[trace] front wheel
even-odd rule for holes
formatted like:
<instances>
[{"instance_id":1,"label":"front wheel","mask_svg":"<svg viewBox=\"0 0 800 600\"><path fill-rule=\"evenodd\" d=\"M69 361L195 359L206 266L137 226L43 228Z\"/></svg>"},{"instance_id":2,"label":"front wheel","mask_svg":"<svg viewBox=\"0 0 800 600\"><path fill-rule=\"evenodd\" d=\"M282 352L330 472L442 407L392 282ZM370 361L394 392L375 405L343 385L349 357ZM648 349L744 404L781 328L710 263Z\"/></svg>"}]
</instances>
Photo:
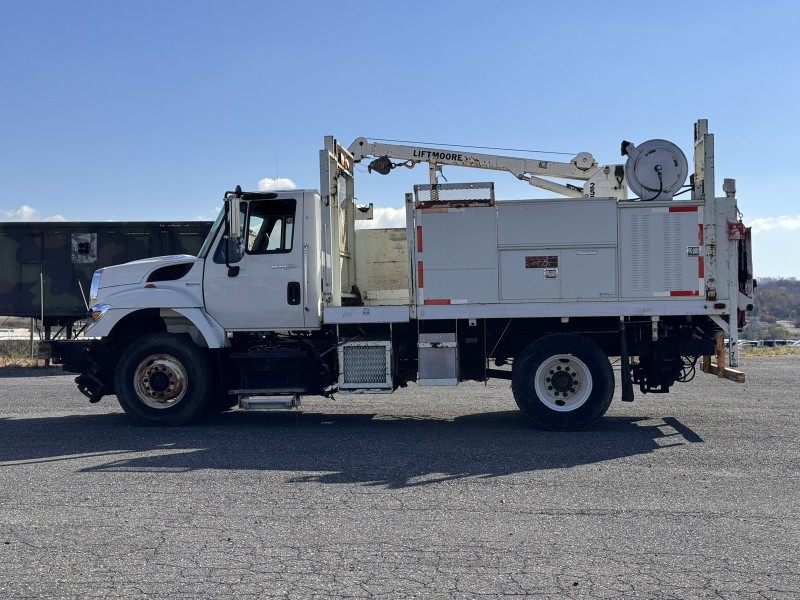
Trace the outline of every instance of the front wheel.
<instances>
[{"instance_id":1,"label":"front wheel","mask_svg":"<svg viewBox=\"0 0 800 600\"><path fill-rule=\"evenodd\" d=\"M211 384L207 362L200 349L188 339L174 334L158 333L144 336L133 343L125 350L118 364L115 375L115 385L117 397L122 408L132 418L145 425L180 425L198 416L208 404L211 388Z\"/></svg>"},{"instance_id":2,"label":"front wheel","mask_svg":"<svg viewBox=\"0 0 800 600\"><path fill-rule=\"evenodd\" d=\"M512 388L515 400L521 411L535 424L546 429L561 430L575 430L584 428L605 414L611 402L614 391L614 375L608 358L594 342L582 336L574 334L553 334L538 339L525 348L514 361L512 375Z\"/></svg>"}]
</instances>

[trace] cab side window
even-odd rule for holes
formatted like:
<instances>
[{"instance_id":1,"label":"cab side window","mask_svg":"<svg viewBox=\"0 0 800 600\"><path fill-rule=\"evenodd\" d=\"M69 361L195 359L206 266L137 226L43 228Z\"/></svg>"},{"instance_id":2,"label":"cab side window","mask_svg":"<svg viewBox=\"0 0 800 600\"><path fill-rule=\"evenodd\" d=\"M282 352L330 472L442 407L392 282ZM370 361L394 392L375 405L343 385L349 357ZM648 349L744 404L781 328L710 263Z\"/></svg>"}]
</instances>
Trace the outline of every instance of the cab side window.
<instances>
[{"instance_id":1,"label":"cab side window","mask_svg":"<svg viewBox=\"0 0 800 600\"><path fill-rule=\"evenodd\" d=\"M251 201L246 228L246 253L251 254L282 253L292 252L293 244L293 238L295 221L296 203L295 199L284 199L280 200Z\"/></svg>"},{"instance_id":2,"label":"cab side window","mask_svg":"<svg viewBox=\"0 0 800 600\"><path fill-rule=\"evenodd\" d=\"M252 255L267 254L288 253L292 251L296 208L296 199L282 199L280 200L261 200L241 203L241 210L240 219L243 224L244 252ZM228 263L238 263L242 258L238 241L222 239L216 249L213 259L216 263L224 264L226 247L228 254Z\"/></svg>"}]
</instances>

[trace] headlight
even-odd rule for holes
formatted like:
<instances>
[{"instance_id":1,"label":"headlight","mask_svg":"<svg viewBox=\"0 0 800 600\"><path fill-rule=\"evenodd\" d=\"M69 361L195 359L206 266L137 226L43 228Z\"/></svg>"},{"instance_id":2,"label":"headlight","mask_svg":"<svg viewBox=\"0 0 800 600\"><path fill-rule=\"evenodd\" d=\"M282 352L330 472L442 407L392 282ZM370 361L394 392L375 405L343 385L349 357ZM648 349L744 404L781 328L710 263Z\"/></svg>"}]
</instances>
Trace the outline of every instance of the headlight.
<instances>
[{"instance_id":1,"label":"headlight","mask_svg":"<svg viewBox=\"0 0 800 600\"><path fill-rule=\"evenodd\" d=\"M103 268L99 268L101 269L96 270L92 278L90 287L89 296L89 305L93 306L97 300L98 292L103 272Z\"/></svg>"}]
</instances>

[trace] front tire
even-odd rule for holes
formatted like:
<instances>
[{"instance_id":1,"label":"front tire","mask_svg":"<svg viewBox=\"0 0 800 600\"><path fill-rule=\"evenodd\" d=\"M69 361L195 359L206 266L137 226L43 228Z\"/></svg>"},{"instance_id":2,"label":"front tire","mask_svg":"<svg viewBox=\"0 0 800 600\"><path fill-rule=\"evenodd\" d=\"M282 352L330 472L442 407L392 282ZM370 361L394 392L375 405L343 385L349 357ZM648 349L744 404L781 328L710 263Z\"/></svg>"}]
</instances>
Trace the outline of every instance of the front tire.
<instances>
[{"instance_id":1,"label":"front tire","mask_svg":"<svg viewBox=\"0 0 800 600\"><path fill-rule=\"evenodd\" d=\"M512 375L512 388L515 400L521 411L536 425L550 430L576 430L584 428L605 414L612 400L614 391L614 375L608 358L594 342L582 336L574 334L551 334L538 339L525 348L514 361Z\"/></svg>"},{"instance_id":2,"label":"front tire","mask_svg":"<svg viewBox=\"0 0 800 600\"><path fill-rule=\"evenodd\" d=\"M166 333L148 334L134 342L123 352L115 373L115 386L118 400L125 413L143 425L175 426L188 422L202 413L208 403L212 386L207 362L200 349L185 337Z\"/></svg>"}]
</instances>

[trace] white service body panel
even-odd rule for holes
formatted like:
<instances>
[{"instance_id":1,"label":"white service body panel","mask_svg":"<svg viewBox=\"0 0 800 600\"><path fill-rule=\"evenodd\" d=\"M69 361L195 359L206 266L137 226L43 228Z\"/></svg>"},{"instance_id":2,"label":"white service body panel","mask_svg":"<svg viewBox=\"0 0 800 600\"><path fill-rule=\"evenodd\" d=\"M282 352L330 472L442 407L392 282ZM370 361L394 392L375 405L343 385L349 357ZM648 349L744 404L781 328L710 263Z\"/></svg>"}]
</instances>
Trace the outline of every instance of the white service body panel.
<instances>
[{"instance_id":1,"label":"white service body panel","mask_svg":"<svg viewBox=\"0 0 800 600\"><path fill-rule=\"evenodd\" d=\"M422 304L485 304L498 302L497 215L494 207L476 206L468 207L417 209L416 243L418 302Z\"/></svg>"},{"instance_id":2,"label":"white service body panel","mask_svg":"<svg viewBox=\"0 0 800 600\"><path fill-rule=\"evenodd\" d=\"M531 316L537 316L543 305L582 304L581 315L593 314L585 303L598 303L597 315L609 315L608 302L624 303L618 314L672 314L672 310L659 311L653 303L704 300L703 209L701 203L688 201L646 202L622 201L611 198L508 201L492 206L466 204L415 209L414 273L418 306L482 305L474 315L478 318L487 307L531 304ZM631 303L646 301L647 307L637 311ZM429 315L446 318L442 307ZM431 311L418 312L423 319ZM697 304L689 312L697 312Z\"/></svg>"}]
</instances>

